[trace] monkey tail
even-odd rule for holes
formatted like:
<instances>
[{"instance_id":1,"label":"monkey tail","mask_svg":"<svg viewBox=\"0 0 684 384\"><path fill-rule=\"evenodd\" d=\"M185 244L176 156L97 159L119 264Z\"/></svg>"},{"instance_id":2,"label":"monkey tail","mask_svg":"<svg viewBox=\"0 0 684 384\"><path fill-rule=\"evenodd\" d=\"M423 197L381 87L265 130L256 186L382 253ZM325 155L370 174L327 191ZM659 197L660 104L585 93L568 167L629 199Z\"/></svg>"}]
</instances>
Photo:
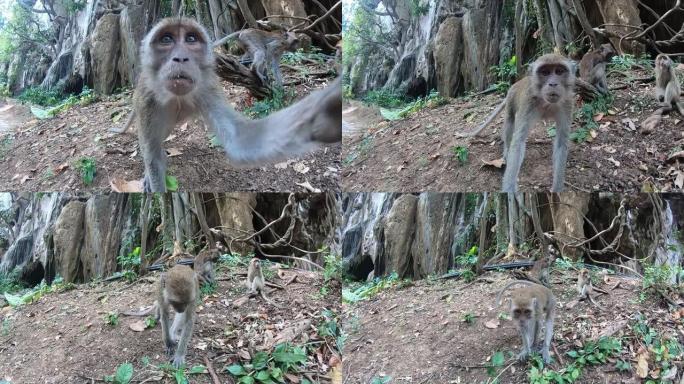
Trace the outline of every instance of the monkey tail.
<instances>
[{"instance_id":1,"label":"monkey tail","mask_svg":"<svg viewBox=\"0 0 684 384\"><path fill-rule=\"evenodd\" d=\"M501 305L501 297L504 292L510 287L517 284L532 285L539 285L531 281L523 280L517 280L508 284L503 288L499 291L496 301L498 307L499 306Z\"/></svg>"},{"instance_id":2,"label":"monkey tail","mask_svg":"<svg viewBox=\"0 0 684 384\"><path fill-rule=\"evenodd\" d=\"M683 117L684 115L684 101L677 101L676 104L678 111Z\"/></svg>"},{"instance_id":3,"label":"monkey tail","mask_svg":"<svg viewBox=\"0 0 684 384\"><path fill-rule=\"evenodd\" d=\"M492 122L501 111L506 104L508 99L508 94L505 99L501 102L487 118L484 123L483 123L474 131L463 133L457 133L456 136L459 137L473 137L477 135Z\"/></svg>"},{"instance_id":4,"label":"monkey tail","mask_svg":"<svg viewBox=\"0 0 684 384\"><path fill-rule=\"evenodd\" d=\"M130 311L122 312L123 315L130 316L140 316L140 317L148 315L157 309L158 305L158 304L155 300L155 303L151 306L147 308L140 311Z\"/></svg>"},{"instance_id":5,"label":"monkey tail","mask_svg":"<svg viewBox=\"0 0 684 384\"><path fill-rule=\"evenodd\" d=\"M237 31L232 33L212 43L212 47L216 47L222 45L228 41L229 40L235 37L241 33L243 31L239 30Z\"/></svg>"}]
</instances>

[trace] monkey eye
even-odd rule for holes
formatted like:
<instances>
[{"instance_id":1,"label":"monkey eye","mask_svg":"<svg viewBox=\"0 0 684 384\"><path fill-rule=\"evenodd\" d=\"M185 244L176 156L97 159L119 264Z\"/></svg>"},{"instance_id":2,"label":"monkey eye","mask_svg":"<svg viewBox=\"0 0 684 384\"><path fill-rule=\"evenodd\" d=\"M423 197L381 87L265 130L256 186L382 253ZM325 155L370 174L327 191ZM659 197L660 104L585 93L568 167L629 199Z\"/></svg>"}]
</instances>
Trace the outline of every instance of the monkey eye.
<instances>
[{"instance_id":1,"label":"monkey eye","mask_svg":"<svg viewBox=\"0 0 684 384\"><path fill-rule=\"evenodd\" d=\"M170 44L174 42L173 38L170 33L169 35L168 33L162 36L159 41L163 44Z\"/></svg>"},{"instance_id":2,"label":"monkey eye","mask_svg":"<svg viewBox=\"0 0 684 384\"><path fill-rule=\"evenodd\" d=\"M193 33L191 33L186 35L185 41L190 43L194 43L199 41L198 36Z\"/></svg>"},{"instance_id":3,"label":"monkey eye","mask_svg":"<svg viewBox=\"0 0 684 384\"><path fill-rule=\"evenodd\" d=\"M543 68L538 71L542 76L548 76L550 75L550 71L546 68Z\"/></svg>"},{"instance_id":4,"label":"monkey eye","mask_svg":"<svg viewBox=\"0 0 684 384\"><path fill-rule=\"evenodd\" d=\"M555 73L557 75L562 75L566 73L566 69L563 67L557 67Z\"/></svg>"}]
</instances>

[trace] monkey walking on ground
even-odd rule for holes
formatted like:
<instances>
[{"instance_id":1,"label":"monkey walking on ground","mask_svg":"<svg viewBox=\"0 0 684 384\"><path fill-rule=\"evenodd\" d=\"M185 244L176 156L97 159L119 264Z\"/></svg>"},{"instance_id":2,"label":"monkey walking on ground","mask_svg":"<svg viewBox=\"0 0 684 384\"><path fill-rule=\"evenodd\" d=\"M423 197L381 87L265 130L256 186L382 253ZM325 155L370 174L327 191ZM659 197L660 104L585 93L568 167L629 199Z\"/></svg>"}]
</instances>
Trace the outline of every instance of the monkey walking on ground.
<instances>
[{"instance_id":1,"label":"monkey walking on ground","mask_svg":"<svg viewBox=\"0 0 684 384\"><path fill-rule=\"evenodd\" d=\"M680 114L684 116L684 101L681 100L680 93L680 86L674 68L674 64L671 58L664 54L660 54L655 58L656 98L663 108L665 112L669 112L673 109L676 108Z\"/></svg>"},{"instance_id":2,"label":"monkey walking on ground","mask_svg":"<svg viewBox=\"0 0 684 384\"><path fill-rule=\"evenodd\" d=\"M233 110L226 102L214 69L214 58L209 37L205 29L195 21L187 18L167 18L159 22L144 38L141 45L141 71L133 97L134 113L128 120L135 119L145 170L143 188L145 192L165 192L166 156L162 144L178 123L198 114L217 136L231 164L238 167L257 166L282 160L307 153L323 145L341 141L341 94L340 77L324 89L316 91L294 104L259 120L251 120Z\"/></svg>"},{"instance_id":3,"label":"monkey walking on ground","mask_svg":"<svg viewBox=\"0 0 684 384\"><path fill-rule=\"evenodd\" d=\"M174 367L177 368L185 364L185 358L189 342L192 335L195 317L196 302L199 296L199 281L198 274L187 265L176 265L167 272L161 274L158 291L158 297L153 306L138 312L124 312L123 315L136 316L144 316L153 312L160 323L162 328L162 338L167 356L171 361ZM169 308L173 308L176 314L171 325L169 326Z\"/></svg>"},{"instance_id":4,"label":"monkey walking on ground","mask_svg":"<svg viewBox=\"0 0 684 384\"><path fill-rule=\"evenodd\" d=\"M604 94L608 93L608 87L606 77L606 65L616 53L611 44L602 44L599 48L586 53L582 58L579 65L580 78L593 85L600 93Z\"/></svg>"},{"instance_id":5,"label":"monkey walking on ground","mask_svg":"<svg viewBox=\"0 0 684 384\"><path fill-rule=\"evenodd\" d=\"M542 357L545 363L550 363L550 354L549 350L553 335L556 301L555 297L550 289L541 285L529 281L519 280L508 284L497 294L497 305L501 305L501 295L510 287L517 284L527 285L513 291L511 295L511 306L510 308L511 316L517 327L522 339L522 348L517 358L521 361L525 361L532 352L536 344L539 332L541 331L542 323L545 323L545 333L541 350Z\"/></svg>"},{"instance_id":6,"label":"monkey walking on ground","mask_svg":"<svg viewBox=\"0 0 684 384\"><path fill-rule=\"evenodd\" d=\"M518 188L518 176L524 158L527 138L530 128L535 127L537 120L554 118L556 125L556 133L553 145L553 179L551 192L562 192L564 185L568 146L568 141L572 119L575 78L570 62L564 57L556 54L547 54L538 58L530 67L529 75L516 82L509 90L504 101L498 105L479 128L472 132L457 135L461 137L475 136L493 121L505 106L505 116L502 134L503 144L503 155L506 165L502 185L502 192L516 192Z\"/></svg>"},{"instance_id":7,"label":"monkey walking on ground","mask_svg":"<svg viewBox=\"0 0 684 384\"><path fill-rule=\"evenodd\" d=\"M252 258L249 264L246 283L249 295L252 296L259 294L263 300L272 305L278 307L278 305L266 296L265 290L266 288L265 280L263 274L260 260L257 258Z\"/></svg>"}]
</instances>

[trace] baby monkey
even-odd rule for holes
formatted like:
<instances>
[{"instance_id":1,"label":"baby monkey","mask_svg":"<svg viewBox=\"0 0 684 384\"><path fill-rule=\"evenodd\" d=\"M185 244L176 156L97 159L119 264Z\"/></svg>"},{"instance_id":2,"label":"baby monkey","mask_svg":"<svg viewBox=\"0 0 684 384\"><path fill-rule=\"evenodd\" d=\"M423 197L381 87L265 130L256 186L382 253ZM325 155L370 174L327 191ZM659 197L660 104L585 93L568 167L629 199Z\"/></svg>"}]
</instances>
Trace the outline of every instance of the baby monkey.
<instances>
[{"instance_id":1,"label":"baby monkey","mask_svg":"<svg viewBox=\"0 0 684 384\"><path fill-rule=\"evenodd\" d=\"M550 354L549 350L553 335L553 331L556 301L555 297L550 289L541 285L529 281L517 280L506 285L497 295L497 305L501 305L501 295L510 287L517 284L523 284L527 286L514 290L511 299L511 315L517 327L522 339L522 349L518 356L518 361L525 361L532 352L537 340L543 322L545 322L545 334L541 351L544 362L548 364L550 361Z\"/></svg>"},{"instance_id":2,"label":"baby monkey","mask_svg":"<svg viewBox=\"0 0 684 384\"><path fill-rule=\"evenodd\" d=\"M611 44L602 44L600 48L586 53L582 58L579 66L580 78L593 85L597 90L603 94L607 94L608 90L606 75L606 65L616 53Z\"/></svg>"},{"instance_id":3,"label":"baby monkey","mask_svg":"<svg viewBox=\"0 0 684 384\"><path fill-rule=\"evenodd\" d=\"M585 267L579 270L577 282L577 288L580 300L587 299L598 308L602 310L602 307L596 303L593 297L595 291L601 291L595 288L594 288L590 278L589 272Z\"/></svg>"},{"instance_id":4,"label":"baby monkey","mask_svg":"<svg viewBox=\"0 0 684 384\"><path fill-rule=\"evenodd\" d=\"M248 293L250 296L254 296L258 294L267 302L272 305L277 306L274 302L267 297L265 291L266 288L264 279L260 260L257 258L252 258L249 265L248 269L246 285L248 289Z\"/></svg>"}]
</instances>

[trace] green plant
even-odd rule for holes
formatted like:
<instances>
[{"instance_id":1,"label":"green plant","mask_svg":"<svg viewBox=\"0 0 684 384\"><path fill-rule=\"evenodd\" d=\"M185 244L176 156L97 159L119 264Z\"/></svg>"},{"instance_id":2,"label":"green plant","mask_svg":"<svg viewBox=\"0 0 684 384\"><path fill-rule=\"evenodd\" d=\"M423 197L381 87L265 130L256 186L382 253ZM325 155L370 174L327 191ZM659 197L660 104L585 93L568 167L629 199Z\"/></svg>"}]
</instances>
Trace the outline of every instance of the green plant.
<instances>
[{"instance_id":1,"label":"green plant","mask_svg":"<svg viewBox=\"0 0 684 384\"><path fill-rule=\"evenodd\" d=\"M463 315L463 322L469 325L471 325L473 324L475 319L475 315L473 313L469 312L468 312Z\"/></svg>"},{"instance_id":2,"label":"green plant","mask_svg":"<svg viewBox=\"0 0 684 384\"><path fill-rule=\"evenodd\" d=\"M74 166L80 173L82 180L85 185L92 185L96 172L96 163L94 158L86 157L79 158Z\"/></svg>"},{"instance_id":3,"label":"green plant","mask_svg":"<svg viewBox=\"0 0 684 384\"><path fill-rule=\"evenodd\" d=\"M363 138L361 142L355 150L351 151L347 157L343 161L343 165L349 165L355 160L360 157L365 156L370 152L373 147L373 136L368 135Z\"/></svg>"},{"instance_id":4,"label":"green plant","mask_svg":"<svg viewBox=\"0 0 684 384\"><path fill-rule=\"evenodd\" d=\"M253 118L261 118L285 107L291 103L295 96L294 89L290 89L286 91L284 89L274 88L271 97L266 99L255 102L251 107L245 109L244 113Z\"/></svg>"},{"instance_id":5,"label":"green plant","mask_svg":"<svg viewBox=\"0 0 684 384\"><path fill-rule=\"evenodd\" d=\"M494 66L490 67L490 72L495 75L497 79L495 86L498 92L507 92L511 85L513 81L517 76L517 58L514 54L510 59L499 66Z\"/></svg>"},{"instance_id":6,"label":"green plant","mask_svg":"<svg viewBox=\"0 0 684 384\"><path fill-rule=\"evenodd\" d=\"M118 366L118 367L114 375L106 376L104 377L104 381L116 384L129 384L133 376L133 367L131 363L126 362Z\"/></svg>"},{"instance_id":7,"label":"green plant","mask_svg":"<svg viewBox=\"0 0 684 384\"><path fill-rule=\"evenodd\" d=\"M267 383L280 382L284 382L284 375L290 372L297 373L306 361L307 357L304 348L291 346L287 343L275 345L273 352L269 353L262 351L256 352L249 363L243 364L234 364L226 368L229 373L238 378L238 384ZM311 384L308 380L304 379L300 382Z\"/></svg>"},{"instance_id":8,"label":"green plant","mask_svg":"<svg viewBox=\"0 0 684 384\"><path fill-rule=\"evenodd\" d=\"M4 318L0 327L0 335L5 336L9 335L11 323L9 318Z\"/></svg>"},{"instance_id":9,"label":"green plant","mask_svg":"<svg viewBox=\"0 0 684 384\"><path fill-rule=\"evenodd\" d=\"M327 248L319 251L324 253L324 267L323 276L325 281L336 280L342 280L343 274L343 267L342 258L338 255L328 252Z\"/></svg>"},{"instance_id":10,"label":"green plant","mask_svg":"<svg viewBox=\"0 0 684 384\"><path fill-rule=\"evenodd\" d=\"M176 177L174 176L169 175L165 175L165 181L166 187L168 191L173 192L177 191L178 187L178 181Z\"/></svg>"},{"instance_id":11,"label":"green plant","mask_svg":"<svg viewBox=\"0 0 684 384\"><path fill-rule=\"evenodd\" d=\"M38 86L26 88L17 98L18 100L35 104L43 106L52 106L57 105L60 101L60 93L56 90L46 90Z\"/></svg>"},{"instance_id":12,"label":"green plant","mask_svg":"<svg viewBox=\"0 0 684 384\"><path fill-rule=\"evenodd\" d=\"M421 16L425 15L429 12L430 6L429 1L426 1L426 4L422 5L421 4L421 0L410 0L409 3L409 10L412 16L416 17L417 16Z\"/></svg>"},{"instance_id":13,"label":"green plant","mask_svg":"<svg viewBox=\"0 0 684 384\"><path fill-rule=\"evenodd\" d=\"M632 69L634 67L638 66L650 68L653 68L653 62L648 55L644 54L640 57L636 57L631 54L625 54L621 55L617 55L612 57L611 62L611 68L620 72L625 72Z\"/></svg>"},{"instance_id":14,"label":"green plant","mask_svg":"<svg viewBox=\"0 0 684 384\"><path fill-rule=\"evenodd\" d=\"M207 372L206 368L202 365L196 365L187 370L184 366L175 369L170 363L165 363L158 366L161 370L167 373L174 378L176 384L189 384L190 382L187 375L198 374L202 374Z\"/></svg>"},{"instance_id":15,"label":"green plant","mask_svg":"<svg viewBox=\"0 0 684 384\"><path fill-rule=\"evenodd\" d=\"M468 157L469 152L467 148L462 146L454 146L451 148L455 157L458 161L460 165L462 165L466 164Z\"/></svg>"},{"instance_id":16,"label":"green plant","mask_svg":"<svg viewBox=\"0 0 684 384\"><path fill-rule=\"evenodd\" d=\"M9 293L18 291L23 288L19 281L19 277L21 272L21 268L15 268L8 273L4 274L0 274L0 293L11 292Z\"/></svg>"},{"instance_id":17,"label":"green plant","mask_svg":"<svg viewBox=\"0 0 684 384\"><path fill-rule=\"evenodd\" d=\"M363 102L368 105L376 105L380 107L387 108L398 108L404 105L406 101L403 96L393 91L389 91L384 89L378 90L371 90L366 93L362 99Z\"/></svg>"},{"instance_id":18,"label":"green plant","mask_svg":"<svg viewBox=\"0 0 684 384\"><path fill-rule=\"evenodd\" d=\"M502 368L505 361L505 358L503 352L497 351L492 356L490 362L491 360L491 365L486 368L487 372L490 377L496 377L497 375L497 369Z\"/></svg>"},{"instance_id":19,"label":"green plant","mask_svg":"<svg viewBox=\"0 0 684 384\"><path fill-rule=\"evenodd\" d=\"M392 378L389 376L383 376L377 377L376 375L370 382L370 384L386 384L390 382Z\"/></svg>"},{"instance_id":20,"label":"green plant","mask_svg":"<svg viewBox=\"0 0 684 384\"><path fill-rule=\"evenodd\" d=\"M323 321L317 328L318 334L321 338L331 337L335 340L335 344L338 351L342 350L347 337L343 332L339 324L339 319L337 314L330 310L326 309L322 311Z\"/></svg>"},{"instance_id":21,"label":"green plant","mask_svg":"<svg viewBox=\"0 0 684 384\"><path fill-rule=\"evenodd\" d=\"M118 325L119 321L119 317L118 313L114 312L110 312L106 314L104 319L106 324L111 326L115 326Z\"/></svg>"},{"instance_id":22,"label":"green plant","mask_svg":"<svg viewBox=\"0 0 684 384\"><path fill-rule=\"evenodd\" d=\"M144 321L145 327L146 328L153 328L156 326L157 322L156 318L152 316L147 316Z\"/></svg>"},{"instance_id":23,"label":"green plant","mask_svg":"<svg viewBox=\"0 0 684 384\"><path fill-rule=\"evenodd\" d=\"M575 118L579 119L581 123L580 128L570 134L570 139L578 143L582 143L588 139L592 130L597 130L600 123L593 118L600 113L607 113L608 111L609 105L613 103L613 95L606 95L604 96L600 96L589 103L584 103L580 109L575 111ZM553 133L555 136L555 129Z\"/></svg>"},{"instance_id":24,"label":"green plant","mask_svg":"<svg viewBox=\"0 0 684 384\"><path fill-rule=\"evenodd\" d=\"M0 160L4 160L6 156L11 148L14 137L13 138L12 134L7 133L0 141Z\"/></svg>"},{"instance_id":25,"label":"green plant","mask_svg":"<svg viewBox=\"0 0 684 384\"><path fill-rule=\"evenodd\" d=\"M344 286L342 292L342 301L348 303L355 303L369 298L384 290L395 287L400 288L408 284L408 281L399 279L397 273L395 272L385 277L377 277L370 282L366 282L359 285L351 284Z\"/></svg>"},{"instance_id":26,"label":"green plant","mask_svg":"<svg viewBox=\"0 0 684 384\"><path fill-rule=\"evenodd\" d=\"M207 283L202 284L200 288L201 297L205 297L214 293L217 291L218 285L216 282L211 283L205 282Z\"/></svg>"},{"instance_id":27,"label":"green plant","mask_svg":"<svg viewBox=\"0 0 684 384\"><path fill-rule=\"evenodd\" d=\"M644 271L644 277L642 281L642 289L639 295L640 300L644 301L648 295L656 296L678 289L670 283L680 272L680 268L672 268L666 264L661 265L655 265L647 266Z\"/></svg>"}]
</instances>

